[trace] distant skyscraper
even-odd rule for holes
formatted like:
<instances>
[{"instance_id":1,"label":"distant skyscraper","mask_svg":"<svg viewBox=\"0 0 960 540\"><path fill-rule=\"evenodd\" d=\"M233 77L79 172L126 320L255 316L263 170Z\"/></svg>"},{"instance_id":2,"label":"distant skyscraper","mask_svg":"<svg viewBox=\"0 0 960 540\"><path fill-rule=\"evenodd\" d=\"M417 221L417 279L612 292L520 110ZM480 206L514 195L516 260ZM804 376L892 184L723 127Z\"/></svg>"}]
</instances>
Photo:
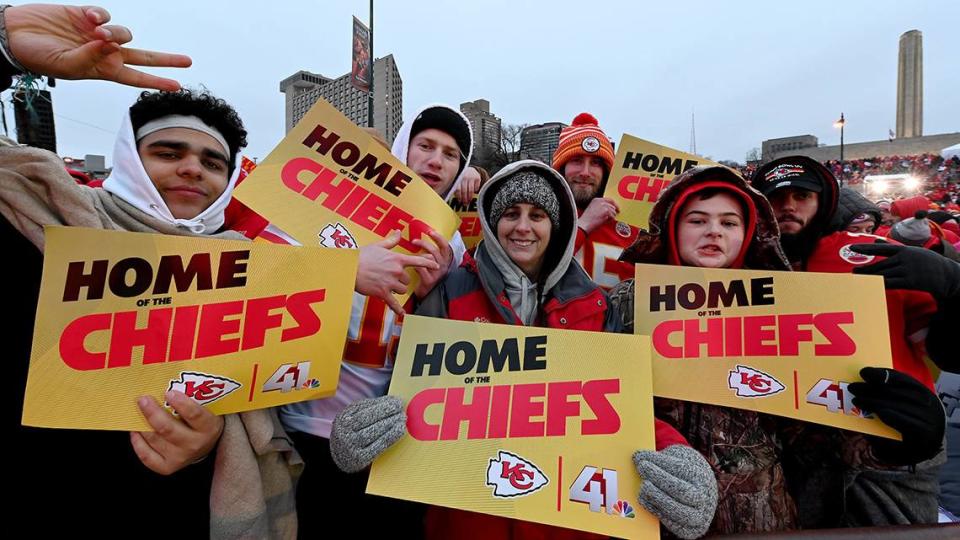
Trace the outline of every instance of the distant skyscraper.
<instances>
[{"instance_id":1,"label":"distant skyscraper","mask_svg":"<svg viewBox=\"0 0 960 540\"><path fill-rule=\"evenodd\" d=\"M33 97L29 111L25 99L25 94L19 90L14 96L14 108L17 136L17 141L22 144L45 149L55 153L57 149L56 142L56 132L50 91L42 90Z\"/></svg>"},{"instance_id":2,"label":"distant skyscraper","mask_svg":"<svg viewBox=\"0 0 960 540\"><path fill-rule=\"evenodd\" d=\"M488 100L480 99L471 102L465 102L460 105L460 109L470 122L473 131L474 141L474 155L483 155L485 151L491 153L496 151L500 147L501 125L501 119L490 113L490 104Z\"/></svg>"},{"instance_id":3,"label":"distant skyscraper","mask_svg":"<svg viewBox=\"0 0 960 540\"><path fill-rule=\"evenodd\" d=\"M568 125L560 122L550 122L546 123L528 126L521 131L520 154L521 159L535 159L550 165L554 154L558 146L561 130Z\"/></svg>"},{"instance_id":4,"label":"distant skyscraper","mask_svg":"<svg viewBox=\"0 0 960 540\"><path fill-rule=\"evenodd\" d=\"M896 132L896 139L923 136L923 64L922 33L917 30L911 30L901 35L899 42Z\"/></svg>"},{"instance_id":5,"label":"distant skyscraper","mask_svg":"<svg viewBox=\"0 0 960 540\"><path fill-rule=\"evenodd\" d=\"M366 127L368 110L368 94L357 90L350 82L351 72L334 79L305 71L300 71L280 82L280 91L286 95L285 112L285 128L288 133L321 96L357 125ZM402 81L393 56L389 55L375 60L373 69L374 75L374 127L379 130L388 142L392 142L402 123Z\"/></svg>"}]
</instances>

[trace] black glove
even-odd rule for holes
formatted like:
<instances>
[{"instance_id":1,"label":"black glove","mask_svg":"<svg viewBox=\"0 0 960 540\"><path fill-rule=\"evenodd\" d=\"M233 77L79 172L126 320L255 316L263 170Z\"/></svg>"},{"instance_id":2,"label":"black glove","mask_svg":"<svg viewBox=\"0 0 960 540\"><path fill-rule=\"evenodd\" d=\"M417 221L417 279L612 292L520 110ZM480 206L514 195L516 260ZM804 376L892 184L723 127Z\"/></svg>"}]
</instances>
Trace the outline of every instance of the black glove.
<instances>
[{"instance_id":1,"label":"black glove","mask_svg":"<svg viewBox=\"0 0 960 540\"><path fill-rule=\"evenodd\" d=\"M907 374L886 368L865 367L859 372L864 381L849 384L848 389L854 396L852 400L853 405L867 412L875 414L885 423L901 433L902 441L888 439L872 438L874 453L878 458L895 465L912 465L931 458L941 451L945 428L945 414L941 403L935 394L920 382Z\"/></svg>"},{"instance_id":2,"label":"black glove","mask_svg":"<svg viewBox=\"0 0 960 540\"><path fill-rule=\"evenodd\" d=\"M960 264L930 250L917 247L891 244L882 242L871 244L851 244L850 249L860 254L887 257L883 260L872 264L858 267L852 271L856 274L880 275L884 277L885 287L889 289L906 289L924 291L934 296L938 303L960 299Z\"/></svg>"}]
</instances>

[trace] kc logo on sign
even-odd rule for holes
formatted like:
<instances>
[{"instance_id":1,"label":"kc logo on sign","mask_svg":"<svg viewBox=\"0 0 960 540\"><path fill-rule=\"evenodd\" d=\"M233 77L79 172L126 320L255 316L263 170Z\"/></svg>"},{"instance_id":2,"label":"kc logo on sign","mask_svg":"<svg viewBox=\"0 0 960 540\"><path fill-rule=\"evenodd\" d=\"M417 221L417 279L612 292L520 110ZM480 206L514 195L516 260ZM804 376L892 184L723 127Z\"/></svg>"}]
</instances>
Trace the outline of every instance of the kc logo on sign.
<instances>
[{"instance_id":1,"label":"kc logo on sign","mask_svg":"<svg viewBox=\"0 0 960 540\"><path fill-rule=\"evenodd\" d=\"M241 387L240 383L227 378L196 372L180 372L180 380L171 380L168 390L175 390L181 392L202 405L206 405L223 397Z\"/></svg>"},{"instance_id":2,"label":"kc logo on sign","mask_svg":"<svg viewBox=\"0 0 960 540\"><path fill-rule=\"evenodd\" d=\"M850 248L852 244L848 244L841 247L839 251L839 256L846 261L852 264L865 264L870 262L875 259L875 256L857 253Z\"/></svg>"},{"instance_id":3,"label":"kc logo on sign","mask_svg":"<svg viewBox=\"0 0 960 540\"><path fill-rule=\"evenodd\" d=\"M537 466L525 459L512 453L500 450L497 458L490 458L487 470L487 485L495 487L492 494L496 497L510 497L523 496L538 490L550 482Z\"/></svg>"},{"instance_id":4,"label":"kc logo on sign","mask_svg":"<svg viewBox=\"0 0 960 540\"><path fill-rule=\"evenodd\" d=\"M772 376L761 371L742 365L737 365L735 370L729 372L728 383L729 388L735 391L738 397L763 397L775 394L784 390L785 386Z\"/></svg>"},{"instance_id":5,"label":"kc logo on sign","mask_svg":"<svg viewBox=\"0 0 960 540\"><path fill-rule=\"evenodd\" d=\"M343 248L352 249L358 248L356 242L348 230L340 223L326 225L318 235L320 239L320 244L325 247L341 249Z\"/></svg>"}]
</instances>

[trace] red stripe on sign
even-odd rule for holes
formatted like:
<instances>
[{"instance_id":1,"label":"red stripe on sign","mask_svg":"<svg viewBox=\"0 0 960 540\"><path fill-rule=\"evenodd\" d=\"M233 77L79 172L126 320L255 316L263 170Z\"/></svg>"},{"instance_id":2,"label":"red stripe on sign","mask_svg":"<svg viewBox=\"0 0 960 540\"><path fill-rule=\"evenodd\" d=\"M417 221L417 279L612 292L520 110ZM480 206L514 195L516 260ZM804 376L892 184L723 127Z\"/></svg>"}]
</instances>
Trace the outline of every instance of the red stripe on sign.
<instances>
[{"instance_id":1,"label":"red stripe on sign","mask_svg":"<svg viewBox=\"0 0 960 540\"><path fill-rule=\"evenodd\" d=\"M558 470L557 493L557 511L560 512L561 511L562 497L562 456L558 456Z\"/></svg>"},{"instance_id":2,"label":"red stripe on sign","mask_svg":"<svg viewBox=\"0 0 960 540\"><path fill-rule=\"evenodd\" d=\"M798 378L798 374L797 370L794 370L794 383L795 405L795 409L799 411L799 393Z\"/></svg>"},{"instance_id":3,"label":"red stripe on sign","mask_svg":"<svg viewBox=\"0 0 960 540\"><path fill-rule=\"evenodd\" d=\"M248 402L252 402L256 385L257 379L258 368L258 364L254 364L253 369L252 378L248 398Z\"/></svg>"}]
</instances>

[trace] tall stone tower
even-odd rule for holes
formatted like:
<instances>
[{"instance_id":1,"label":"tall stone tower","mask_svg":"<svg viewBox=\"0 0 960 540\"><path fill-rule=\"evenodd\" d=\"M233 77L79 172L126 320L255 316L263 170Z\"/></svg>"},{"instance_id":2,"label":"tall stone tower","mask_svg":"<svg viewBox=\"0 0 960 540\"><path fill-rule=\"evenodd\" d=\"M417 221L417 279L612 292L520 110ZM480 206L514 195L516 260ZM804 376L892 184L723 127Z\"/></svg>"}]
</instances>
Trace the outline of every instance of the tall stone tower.
<instances>
[{"instance_id":1,"label":"tall stone tower","mask_svg":"<svg viewBox=\"0 0 960 540\"><path fill-rule=\"evenodd\" d=\"M910 30L901 35L899 41L896 134L897 139L922 136L923 108L923 67L922 34L919 30Z\"/></svg>"}]
</instances>

